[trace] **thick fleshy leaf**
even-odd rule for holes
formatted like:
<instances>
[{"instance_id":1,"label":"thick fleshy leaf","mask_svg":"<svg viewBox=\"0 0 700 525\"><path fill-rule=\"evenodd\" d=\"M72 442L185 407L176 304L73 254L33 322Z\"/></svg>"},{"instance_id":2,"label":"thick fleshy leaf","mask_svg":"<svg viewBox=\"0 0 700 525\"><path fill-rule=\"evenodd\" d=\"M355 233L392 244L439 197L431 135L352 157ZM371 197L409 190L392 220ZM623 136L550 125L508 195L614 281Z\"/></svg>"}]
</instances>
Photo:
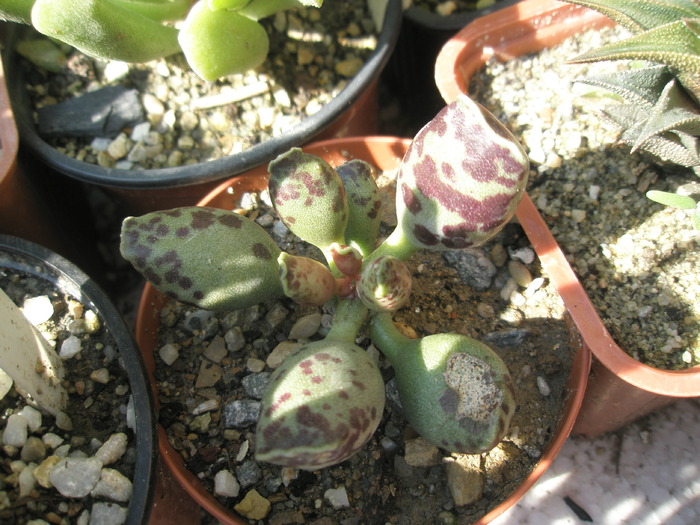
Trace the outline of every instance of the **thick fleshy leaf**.
<instances>
[{"instance_id":1,"label":"thick fleshy leaf","mask_svg":"<svg viewBox=\"0 0 700 525\"><path fill-rule=\"evenodd\" d=\"M180 30L178 39L190 67L204 80L213 81L220 77L253 69L263 63L269 51L269 38L266 31L259 23L236 12L223 9L212 11L207 5L206 0L199 0L191 9Z\"/></svg>"},{"instance_id":2,"label":"thick fleshy leaf","mask_svg":"<svg viewBox=\"0 0 700 525\"><path fill-rule=\"evenodd\" d=\"M109 60L120 60L128 62L145 62L180 52L177 36L177 29L163 25L143 15L107 0L36 0L31 15L33 25L40 33L68 44L91 56Z\"/></svg>"},{"instance_id":3,"label":"thick fleshy leaf","mask_svg":"<svg viewBox=\"0 0 700 525\"><path fill-rule=\"evenodd\" d=\"M305 345L286 358L280 367L272 374L269 385L264 395L256 433L256 460L308 470L314 470L334 465L348 459L368 441L380 423L385 403L385 391L381 374L377 366L364 350L349 342L322 340Z\"/></svg>"},{"instance_id":4,"label":"thick fleshy leaf","mask_svg":"<svg viewBox=\"0 0 700 525\"><path fill-rule=\"evenodd\" d=\"M358 296L368 308L377 311L395 311L407 304L409 299L412 286L412 277L409 269L400 259L390 256L381 256L367 263L357 284L357 292Z\"/></svg>"},{"instance_id":5,"label":"thick fleshy leaf","mask_svg":"<svg viewBox=\"0 0 700 525\"><path fill-rule=\"evenodd\" d=\"M335 168L344 184L349 207L349 217L345 233L345 241L358 247L363 256L367 256L375 247L378 237L381 218L380 214L381 198L374 176L374 170L371 165L364 161L358 159L354 159Z\"/></svg>"},{"instance_id":6,"label":"thick fleshy leaf","mask_svg":"<svg viewBox=\"0 0 700 525\"><path fill-rule=\"evenodd\" d=\"M700 17L700 7L696 0L636 0L632 1L624 0L563 0L569 3L580 5L598 11L631 31L636 32L654 27L686 17Z\"/></svg>"},{"instance_id":7,"label":"thick fleshy leaf","mask_svg":"<svg viewBox=\"0 0 700 525\"><path fill-rule=\"evenodd\" d=\"M266 232L250 219L232 212L213 208L187 207L155 212L138 217L127 217L122 225L120 250L123 256L150 282L159 290L178 300L210 310L225 311L234 310L254 305L271 298L284 296L277 263L280 250Z\"/></svg>"},{"instance_id":8,"label":"thick fleshy leaf","mask_svg":"<svg viewBox=\"0 0 700 525\"><path fill-rule=\"evenodd\" d=\"M396 205L399 224L397 229L414 247L440 250L464 248L482 243L494 235L511 219L525 190L529 168L528 156L516 139L491 113L466 95L462 95L446 107L418 133L402 161L398 171Z\"/></svg>"},{"instance_id":9,"label":"thick fleshy leaf","mask_svg":"<svg viewBox=\"0 0 700 525\"><path fill-rule=\"evenodd\" d=\"M333 243L344 244L345 231L348 220L348 205L343 182L335 170L325 161L317 156L305 153L299 148L293 148L269 163L268 170L270 174L269 189L273 204L280 218L291 231L303 240L316 246L325 252Z\"/></svg>"},{"instance_id":10,"label":"thick fleshy leaf","mask_svg":"<svg viewBox=\"0 0 700 525\"><path fill-rule=\"evenodd\" d=\"M296 9L304 6L320 8L324 0L252 0L249 4L239 10L240 13L254 20L258 20L272 15L283 10L290 9Z\"/></svg>"},{"instance_id":11,"label":"thick fleshy leaf","mask_svg":"<svg viewBox=\"0 0 700 525\"><path fill-rule=\"evenodd\" d=\"M330 299L334 295L336 288L336 281L328 268L321 263L315 260L282 252L278 258L280 277L285 295L301 305L314 306L320 306Z\"/></svg>"},{"instance_id":12,"label":"thick fleshy leaf","mask_svg":"<svg viewBox=\"0 0 700 525\"><path fill-rule=\"evenodd\" d=\"M112 2L156 21L163 21L183 19L189 11L191 4L191 0L109 0Z\"/></svg>"},{"instance_id":13,"label":"thick fleshy leaf","mask_svg":"<svg viewBox=\"0 0 700 525\"><path fill-rule=\"evenodd\" d=\"M664 205L682 209L694 209L696 206L696 201L691 197L686 195L682 195L674 193L656 190L651 190L646 193L646 195L649 199Z\"/></svg>"},{"instance_id":14,"label":"thick fleshy leaf","mask_svg":"<svg viewBox=\"0 0 700 525\"><path fill-rule=\"evenodd\" d=\"M439 334L411 340L399 333L388 314L379 314L372 319L371 329L372 341L390 360L395 372L396 383L405 417L418 433L433 444L451 452L474 454L490 450L504 438L516 407L513 382L506 365L488 346L472 338L457 334Z\"/></svg>"}]
</instances>

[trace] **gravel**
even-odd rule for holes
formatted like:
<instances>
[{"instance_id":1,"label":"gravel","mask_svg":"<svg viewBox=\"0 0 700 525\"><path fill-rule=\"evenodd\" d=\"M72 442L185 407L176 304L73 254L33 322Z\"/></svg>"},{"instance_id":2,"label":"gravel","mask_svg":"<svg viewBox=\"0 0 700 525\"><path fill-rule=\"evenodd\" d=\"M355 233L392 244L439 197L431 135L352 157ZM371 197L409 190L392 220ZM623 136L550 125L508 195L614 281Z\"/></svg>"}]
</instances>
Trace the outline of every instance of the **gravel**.
<instances>
[{"instance_id":1,"label":"gravel","mask_svg":"<svg viewBox=\"0 0 700 525\"><path fill-rule=\"evenodd\" d=\"M700 364L700 285L697 269L700 258L700 233L692 229L686 212L663 207L645 198L646 189L673 191L680 185L698 180L691 172L671 168L663 169L644 154L630 154L628 148L614 144L619 130L600 115L601 105L613 102L603 93L573 82L576 78L621 66L616 62L587 65L566 65L565 61L612 38L620 38L621 28L589 32L584 39L571 39L554 49L504 63L493 61L473 80L470 92L508 125L528 150L533 166L528 191L565 252L614 339L630 355L651 366L668 369L681 369Z\"/></svg>"},{"instance_id":2,"label":"gravel","mask_svg":"<svg viewBox=\"0 0 700 525\"><path fill-rule=\"evenodd\" d=\"M0 272L0 286L24 311L43 335L59 353L67 373L63 383L69 394L68 408L55 418L29 406L13 386L0 402L0 441L3 453L0 459L0 522L9 524L30 522L39 523L120 524L125 522L128 504L131 497L136 453L134 435L128 423L133 421L129 384L115 349L114 341L93 311L76 300L57 291L49 283L35 277L2 268Z\"/></svg>"}]
</instances>

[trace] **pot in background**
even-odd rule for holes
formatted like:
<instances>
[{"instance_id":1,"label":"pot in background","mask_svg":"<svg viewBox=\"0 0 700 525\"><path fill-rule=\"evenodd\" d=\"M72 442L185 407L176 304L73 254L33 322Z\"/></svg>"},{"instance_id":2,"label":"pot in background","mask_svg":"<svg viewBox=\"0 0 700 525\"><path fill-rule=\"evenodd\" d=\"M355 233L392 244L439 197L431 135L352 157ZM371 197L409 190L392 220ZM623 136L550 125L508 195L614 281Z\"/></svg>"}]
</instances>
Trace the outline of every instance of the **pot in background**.
<instances>
[{"instance_id":1,"label":"pot in background","mask_svg":"<svg viewBox=\"0 0 700 525\"><path fill-rule=\"evenodd\" d=\"M401 0L388 0L376 48L359 72L349 82L340 94L316 113L308 117L282 135L258 144L237 154L195 165L147 170L130 170L102 167L77 160L59 152L38 135L29 98L24 86L22 68L13 65L18 58L13 51L12 38L8 40L3 58L7 70L13 72L8 78L8 87L22 143L50 169L91 186L99 186L122 203L125 214L140 214L155 210L194 204L225 179L267 162L294 146L299 146L316 139L370 134L376 132L378 107L378 78L394 48L401 24Z\"/></svg>"},{"instance_id":2,"label":"pot in background","mask_svg":"<svg viewBox=\"0 0 700 525\"><path fill-rule=\"evenodd\" d=\"M134 414L134 443L130 444L136 451L134 475L132 480L133 490L128 506L126 525L142 525L148 522L154 500L155 482L155 471L157 459L156 417L151 387L143 361L130 330L110 299L92 279L71 262L43 246L12 236L0 235L0 269L8 271L20 271L50 284L63 293L72 297L99 316L102 328L111 334L128 379Z\"/></svg>"},{"instance_id":3,"label":"pot in background","mask_svg":"<svg viewBox=\"0 0 700 525\"><path fill-rule=\"evenodd\" d=\"M660 370L643 364L628 355L613 339L549 229L530 199L526 197L520 207L518 217L550 278L555 284L569 313L594 357L585 397L573 432L591 438L620 428L653 411L669 404L679 398L700 396L700 367L677 371ZM435 63L435 80L442 97L448 103L462 93L468 93L470 79L491 57L503 61L554 46L571 36L592 29L610 26L614 23L598 12L552 0L524 0L513 6L476 20L464 28L444 45Z\"/></svg>"},{"instance_id":4,"label":"pot in background","mask_svg":"<svg viewBox=\"0 0 700 525\"><path fill-rule=\"evenodd\" d=\"M529 490L552 463L571 431L584 395L590 364L590 352L580 339L572 324L568 323L570 344L576 351L568 379L562 417L539 461L531 473L512 493L507 499L475 523L487 524L517 502ZM381 170L390 170L397 167L411 142L410 140L390 137L357 137L316 142L302 149L306 152L318 155L335 167L351 158L360 158L372 164ZM187 469L182 458L169 442L165 429L159 425L158 431L161 456L175 478L179 480L186 491L212 515L226 525L248 523L217 501L194 474ZM155 353L157 349L160 312L169 299L147 283L141 298L136 325L136 338L144 359L152 384L155 389ZM258 191L267 187L267 166L262 166L224 182L202 200L199 205L204 206L232 209L232 205L243 192ZM518 219L527 221L528 209L532 204L526 195L516 213Z\"/></svg>"}]
</instances>

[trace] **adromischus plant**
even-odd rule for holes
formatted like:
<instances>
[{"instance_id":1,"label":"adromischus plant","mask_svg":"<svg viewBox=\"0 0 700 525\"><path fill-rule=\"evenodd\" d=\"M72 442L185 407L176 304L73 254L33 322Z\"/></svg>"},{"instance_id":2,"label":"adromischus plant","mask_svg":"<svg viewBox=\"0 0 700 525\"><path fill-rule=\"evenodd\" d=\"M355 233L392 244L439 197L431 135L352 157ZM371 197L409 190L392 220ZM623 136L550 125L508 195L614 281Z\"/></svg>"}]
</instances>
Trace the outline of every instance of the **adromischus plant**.
<instances>
[{"instance_id":1,"label":"adromischus plant","mask_svg":"<svg viewBox=\"0 0 700 525\"><path fill-rule=\"evenodd\" d=\"M503 439L515 409L514 389L507 366L488 346L464 335L446 334L410 339L398 332L390 313L408 302L412 275L403 261L419 249L457 249L480 244L495 235L511 218L526 186L529 165L526 153L505 127L477 103L464 95L446 107L418 133L400 165L397 176L397 228L378 246L380 196L369 163L355 159L336 168L296 147L269 163L271 200L279 216L294 234L322 250L327 264L283 252L256 223L233 212L191 206L124 219L120 252L157 288L179 300L216 311L240 308L276 297L289 297L299 303L319 305L331 299L336 303L332 327L323 339L306 344L287 358L273 374L263 399L256 437L256 455L259 460L311 470L329 466L347 459L370 439L381 420L385 399L383 379L377 366L355 342L359 330L368 321L372 340L393 365L405 417L425 439L451 452L476 453L491 449Z\"/></svg>"},{"instance_id":2,"label":"adromischus plant","mask_svg":"<svg viewBox=\"0 0 700 525\"><path fill-rule=\"evenodd\" d=\"M146 62L182 51L193 71L205 80L211 81L226 75L243 72L258 66L268 57L269 37L259 20L283 10L307 6L319 8L324 0L0 0L0 20L7 20L31 25L40 33L70 45L90 56L102 59L130 62Z\"/></svg>"}]
</instances>

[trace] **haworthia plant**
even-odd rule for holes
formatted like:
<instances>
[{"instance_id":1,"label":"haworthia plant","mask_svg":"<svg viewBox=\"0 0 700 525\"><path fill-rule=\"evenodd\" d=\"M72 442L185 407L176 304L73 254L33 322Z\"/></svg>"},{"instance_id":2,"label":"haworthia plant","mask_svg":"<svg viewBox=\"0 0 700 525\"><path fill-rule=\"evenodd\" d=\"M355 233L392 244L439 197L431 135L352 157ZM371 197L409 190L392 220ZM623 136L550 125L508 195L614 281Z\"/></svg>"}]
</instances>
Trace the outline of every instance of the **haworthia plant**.
<instances>
[{"instance_id":1,"label":"haworthia plant","mask_svg":"<svg viewBox=\"0 0 700 525\"><path fill-rule=\"evenodd\" d=\"M310 470L320 469L348 459L370 439L380 422L385 402L384 385L379 369L366 352L351 342L322 340L305 345L286 359L279 369L274 372L262 401L262 409L256 432L256 456L258 460Z\"/></svg>"}]
</instances>

